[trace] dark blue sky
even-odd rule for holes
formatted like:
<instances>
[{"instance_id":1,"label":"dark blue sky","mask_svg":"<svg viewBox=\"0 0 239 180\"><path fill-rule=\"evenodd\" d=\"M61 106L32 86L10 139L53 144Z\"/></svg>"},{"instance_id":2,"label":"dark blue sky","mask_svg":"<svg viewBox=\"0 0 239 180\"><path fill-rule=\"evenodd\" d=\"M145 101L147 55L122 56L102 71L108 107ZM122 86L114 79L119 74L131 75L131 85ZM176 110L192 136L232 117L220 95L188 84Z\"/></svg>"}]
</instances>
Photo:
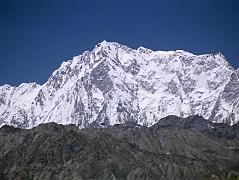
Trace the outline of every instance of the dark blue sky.
<instances>
[{"instance_id":1,"label":"dark blue sky","mask_svg":"<svg viewBox=\"0 0 239 180\"><path fill-rule=\"evenodd\" d=\"M141 46L147 47L156 50L171 50L182 49L197 54L222 52L234 68L239 68L239 0L0 0L0 85L7 83L13 85L18 85L23 82L33 82L44 83L53 71L58 68L62 61L70 59L75 55L81 54L85 50L90 50L99 42L103 40L119 42L134 48Z\"/></svg>"}]
</instances>

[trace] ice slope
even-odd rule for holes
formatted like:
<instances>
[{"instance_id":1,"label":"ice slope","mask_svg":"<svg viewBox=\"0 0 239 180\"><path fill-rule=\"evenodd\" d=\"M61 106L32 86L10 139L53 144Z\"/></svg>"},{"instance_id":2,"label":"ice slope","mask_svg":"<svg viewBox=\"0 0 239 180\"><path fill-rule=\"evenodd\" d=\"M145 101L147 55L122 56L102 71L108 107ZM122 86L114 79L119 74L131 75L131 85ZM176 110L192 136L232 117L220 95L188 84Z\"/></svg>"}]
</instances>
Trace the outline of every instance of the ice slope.
<instances>
[{"instance_id":1,"label":"ice slope","mask_svg":"<svg viewBox=\"0 0 239 180\"><path fill-rule=\"evenodd\" d=\"M239 121L239 71L232 68L221 53L201 55L195 55L182 50L170 51L153 51L149 49L141 47L137 49L133 49L115 42L109 42L103 41L95 46L92 51L87 51L71 60L62 63L59 69L53 72L53 73L45 84L41 85L34 83L24 83L17 87L6 85L0 87L0 126L5 124L12 125L23 128L29 128L37 125L41 123L51 122L55 122L63 124L75 124L81 128L87 126L94 121L101 123L110 124L123 123L127 121L134 121L148 126L152 125L160 119L168 115L176 115L182 117L198 114L214 122L225 122L233 124Z\"/></svg>"}]
</instances>

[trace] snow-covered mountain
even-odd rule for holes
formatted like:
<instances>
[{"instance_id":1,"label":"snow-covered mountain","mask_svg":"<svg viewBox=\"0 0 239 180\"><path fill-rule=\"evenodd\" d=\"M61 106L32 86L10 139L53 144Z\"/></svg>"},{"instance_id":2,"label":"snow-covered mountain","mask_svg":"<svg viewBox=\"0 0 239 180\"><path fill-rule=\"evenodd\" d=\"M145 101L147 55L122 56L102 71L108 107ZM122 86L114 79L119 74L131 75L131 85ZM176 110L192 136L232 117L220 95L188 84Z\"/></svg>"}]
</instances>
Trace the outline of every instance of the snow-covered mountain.
<instances>
[{"instance_id":1,"label":"snow-covered mountain","mask_svg":"<svg viewBox=\"0 0 239 180\"><path fill-rule=\"evenodd\" d=\"M24 83L17 87L6 85L0 87L0 126L5 124L12 125L23 128L27 128L35 126L41 123L54 122L65 124L73 123L81 127L85 127L95 121L99 123L110 124L123 123L127 121L134 121L148 126L152 125L160 119L168 115L176 115L182 117L198 114L215 122L225 122L233 124L239 121L239 71L232 68L221 53L201 55L195 55L181 50L173 51L154 51L141 47L135 50L123 45L113 42L102 41L91 52L87 51L71 60L62 63L59 69L53 72L53 73L45 84L41 85L34 83Z\"/></svg>"}]
</instances>

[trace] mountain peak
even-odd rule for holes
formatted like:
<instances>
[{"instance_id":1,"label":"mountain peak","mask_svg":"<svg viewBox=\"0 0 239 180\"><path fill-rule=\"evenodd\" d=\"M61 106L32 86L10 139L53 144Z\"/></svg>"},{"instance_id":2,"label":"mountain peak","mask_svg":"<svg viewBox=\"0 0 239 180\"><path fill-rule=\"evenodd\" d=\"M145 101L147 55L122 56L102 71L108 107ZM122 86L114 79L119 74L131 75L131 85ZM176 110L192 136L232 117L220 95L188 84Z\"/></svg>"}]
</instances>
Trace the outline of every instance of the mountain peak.
<instances>
[{"instance_id":1,"label":"mountain peak","mask_svg":"<svg viewBox=\"0 0 239 180\"><path fill-rule=\"evenodd\" d=\"M104 40L103 41L99 43L94 47L102 47L116 45L121 45L119 43L115 42L111 42Z\"/></svg>"},{"instance_id":2,"label":"mountain peak","mask_svg":"<svg viewBox=\"0 0 239 180\"><path fill-rule=\"evenodd\" d=\"M233 124L237 122L239 118L239 104L236 100L239 96L238 90L239 84L238 76L231 76L237 72L230 68L224 57L220 54L196 55L182 50L170 51L155 51L142 47L137 49L133 49L115 42L108 42L104 40L100 43L91 51L85 51L82 55L76 56L71 60L62 63L59 69L55 70L45 84L41 85L27 84L12 88L8 86L2 86L0 89L0 126L6 124L26 128L35 126L41 123L54 122L65 124L75 124L79 127L86 127L93 122L100 124L110 125L126 123L128 121L147 126L151 126L160 119L169 115L175 115L183 118L192 115L200 114L206 119L216 122L225 122L229 124Z\"/></svg>"},{"instance_id":3,"label":"mountain peak","mask_svg":"<svg viewBox=\"0 0 239 180\"><path fill-rule=\"evenodd\" d=\"M102 45L106 45L110 43L105 40L104 40L101 42L97 44Z\"/></svg>"}]
</instances>

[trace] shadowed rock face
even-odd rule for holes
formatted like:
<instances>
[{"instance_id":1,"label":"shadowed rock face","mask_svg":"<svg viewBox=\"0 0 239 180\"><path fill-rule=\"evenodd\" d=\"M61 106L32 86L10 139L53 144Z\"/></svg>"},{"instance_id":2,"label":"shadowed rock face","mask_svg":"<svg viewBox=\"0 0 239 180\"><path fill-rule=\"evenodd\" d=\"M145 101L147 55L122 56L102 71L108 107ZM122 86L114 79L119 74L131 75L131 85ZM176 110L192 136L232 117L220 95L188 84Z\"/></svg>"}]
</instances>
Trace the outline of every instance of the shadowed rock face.
<instances>
[{"instance_id":1,"label":"shadowed rock face","mask_svg":"<svg viewBox=\"0 0 239 180\"><path fill-rule=\"evenodd\" d=\"M9 126L3 126L0 130L0 179L109 179L197 179L210 178L214 175L221 177L232 176L236 174L239 168L239 128L238 124L231 126L223 124L214 124L206 120L199 116L192 116L188 118L179 118L175 116L169 116L161 120L152 127L144 127L132 122L120 125L110 126L107 128L91 128L79 129L74 125L59 125L55 123L42 124L32 129L20 129ZM225 133L217 133L219 130L231 132L234 136L229 136ZM95 125L94 127L104 127Z\"/></svg>"},{"instance_id":2,"label":"shadowed rock face","mask_svg":"<svg viewBox=\"0 0 239 180\"><path fill-rule=\"evenodd\" d=\"M208 120L205 120L202 116L196 115L194 116L190 116L186 118L182 118L175 116L168 116L164 118L163 118L151 127L151 128L162 129L190 129L204 134L213 136L219 138L224 137L222 138L228 139L232 139L237 137L237 134L239 129L237 128L239 123L235 124L236 125L231 126L225 123L214 123Z\"/></svg>"}]
</instances>

